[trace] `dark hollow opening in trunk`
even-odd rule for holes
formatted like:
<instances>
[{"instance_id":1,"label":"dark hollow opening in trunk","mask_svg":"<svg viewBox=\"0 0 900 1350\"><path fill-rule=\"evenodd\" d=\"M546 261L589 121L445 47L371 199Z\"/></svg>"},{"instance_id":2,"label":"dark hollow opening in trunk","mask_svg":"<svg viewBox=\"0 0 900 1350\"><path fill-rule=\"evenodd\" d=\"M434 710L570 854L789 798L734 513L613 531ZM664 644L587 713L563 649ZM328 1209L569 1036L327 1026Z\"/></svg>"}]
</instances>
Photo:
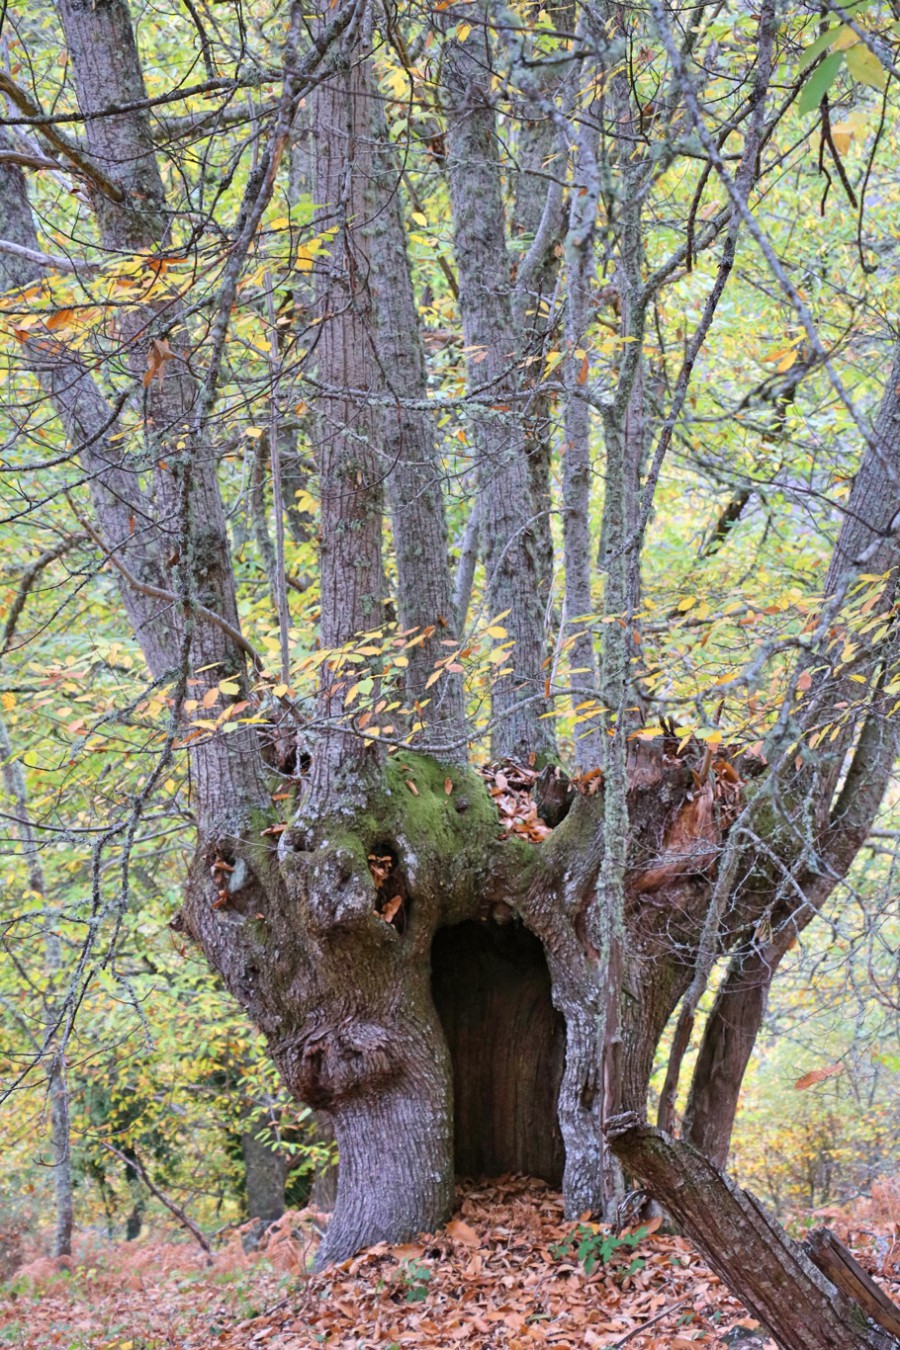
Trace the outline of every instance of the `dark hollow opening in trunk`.
<instances>
[{"instance_id":1,"label":"dark hollow opening in trunk","mask_svg":"<svg viewBox=\"0 0 900 1350\"><path fill-rule=\"evenodd\" d=\"M513 1172L539 1177L558 1188L563 1180L564 1150L557 1117L557 1101L565 1054L565 1023L552 1004L550 976L540 941L517 920L501 924L471 921L437 931L432 946L432 993L451 1053L454 1087L455 1167L460 1176L494 1177Z\"/></svg>"}]
</instances>

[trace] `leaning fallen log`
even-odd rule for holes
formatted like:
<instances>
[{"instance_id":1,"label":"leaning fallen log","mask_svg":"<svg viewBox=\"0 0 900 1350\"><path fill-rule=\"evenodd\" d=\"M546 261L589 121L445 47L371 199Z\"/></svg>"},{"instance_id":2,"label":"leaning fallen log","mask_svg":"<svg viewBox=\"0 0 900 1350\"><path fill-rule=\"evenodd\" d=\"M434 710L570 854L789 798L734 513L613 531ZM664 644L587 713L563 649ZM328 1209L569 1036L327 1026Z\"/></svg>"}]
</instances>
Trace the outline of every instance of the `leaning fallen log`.
<instances>
[{"instance_id":1,"label":"leaning fallen log","mask_svg":"<svg viewBox=\"0 0 900 1350\"><path fill-rule=\"evenodd\" d=\"M736 1296L767 1327L783 1350L900 1350L900 1340L886 1326L891 1305L884 1295L888 1309L871 1293L861 1306L859 1285L852 1285L848 1275L835 1279L834 1264L827 1275L801 1246L793 1241L756 1200L688 1143L677 1141L629 1112L610 1118L605 1129L610 1146L623 1165L664 1206Z\"/></svg>"}]
</instances>

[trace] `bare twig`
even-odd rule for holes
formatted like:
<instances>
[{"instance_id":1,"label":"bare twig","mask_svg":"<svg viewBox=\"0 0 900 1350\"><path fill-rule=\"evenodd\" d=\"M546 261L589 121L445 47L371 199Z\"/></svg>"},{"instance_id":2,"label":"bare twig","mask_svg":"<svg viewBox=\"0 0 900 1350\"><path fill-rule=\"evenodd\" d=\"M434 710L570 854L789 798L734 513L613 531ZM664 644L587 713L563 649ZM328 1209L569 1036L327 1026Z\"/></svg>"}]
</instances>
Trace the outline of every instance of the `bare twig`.
<instances>
[{"instance_id":1,"label":"bare twig","mask_svg":"<svg viewBox=\"0 0 900 1350\"><path fill-rule=\"evenodd\" d=\"M208 1240L201 1230L182 1209L151 1181L143 1164L132 1148L130 1157L106 1141L101 1141L106 1149L118 1158L139 1177L154 1197L158 1199L191 1234L207 1254L210 1264L212 1263L212 1249Z\"/></svg>"},{"instance_id":2,"label":"bare twig","mask_svg":"<svg viewBox=\"0 0 900 1350\"><path fill-rule=\"evenodd\" d=\"M635 1337L642 1333L685 1304L689 1299L682 1298L663 1310L647 1321L629 1331L621 1338L610 1346L609 1350L619 1350Z\"/></svg>"},{"instance_id":3,"label":"bare twig","mask_svg":"<svg viewBox=\"0 0 900 1350\"><path fill-rule=\"evenodd\" d=\"M70 500L70 505L76 518L109 562L113 564L129 584L140 593L152 598L162 599L171 603L180 604L180 598L175 592L140 581L105 544L93 528L78 512ZM194 610L223 631L235 644L249 656L258 671L265 669L265 661L262 655L244 635L221 616L208 608L198 601L194 600L191 605Z\"/></svg>"}]
</instances>

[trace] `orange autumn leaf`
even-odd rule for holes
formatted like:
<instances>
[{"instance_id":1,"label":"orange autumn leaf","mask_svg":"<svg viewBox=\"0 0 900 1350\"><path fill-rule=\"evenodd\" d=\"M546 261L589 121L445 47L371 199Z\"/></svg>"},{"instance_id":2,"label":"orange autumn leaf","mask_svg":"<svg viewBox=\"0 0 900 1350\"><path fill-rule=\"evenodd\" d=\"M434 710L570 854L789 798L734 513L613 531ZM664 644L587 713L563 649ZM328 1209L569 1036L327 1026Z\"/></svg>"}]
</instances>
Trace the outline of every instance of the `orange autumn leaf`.
<instances>
[{"instance_id":1,"label":"orange autumn leaf","mask_svg":"<svg viewBox=\"0 0 900 1350\"><path fill-rule=\"evenodd\" d=\"M829 1066L810 1071L797 1080L793 1085L795 1090L804 1090L815 1084L840 1074L844 1068L843 1062L838 1062Z\"/></svg>"}]
</instances>

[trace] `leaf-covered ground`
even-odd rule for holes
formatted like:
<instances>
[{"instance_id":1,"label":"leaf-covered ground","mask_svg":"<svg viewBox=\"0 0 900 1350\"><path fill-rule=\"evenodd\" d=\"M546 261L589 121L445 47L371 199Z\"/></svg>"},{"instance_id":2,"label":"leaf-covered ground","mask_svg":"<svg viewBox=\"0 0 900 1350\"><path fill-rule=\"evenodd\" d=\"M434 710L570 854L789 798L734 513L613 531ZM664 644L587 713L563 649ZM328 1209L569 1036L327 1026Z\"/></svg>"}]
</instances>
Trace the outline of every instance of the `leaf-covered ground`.
<instances>
[{"instance_id":1,"label":"leaf-covered ground","mask_svg":"<svg viewBox=\"0 0 900 1350\"><path fill-rule=\"evenodd\" d=\"M553 1347L557 1350L625 1346L633 1350L686 1350L689 1346L775 1348L684 1239L656 1232L610 1251L607 1232L564 1222L559 1196L539 1183L516 1179L461 1189L456 1217L441 1234L404 1247L375 1247L328 1273L306 1275L316 1241L316 1216L308 1211L289 1214L269 1232L263 1253L247 1256L236 1233L209 1264L197 1246L158 1240L83 1246L70 1273L41 1258L26 1265L4 1289L0 1306L0 1344L28 1350L296 1350L323 1345L358 1350L395 1347ZM896 1299L900 1291L900 1185L888 1183L850 1212L829 1211L825 1217Z\"/></svg>"}]
</instances>

